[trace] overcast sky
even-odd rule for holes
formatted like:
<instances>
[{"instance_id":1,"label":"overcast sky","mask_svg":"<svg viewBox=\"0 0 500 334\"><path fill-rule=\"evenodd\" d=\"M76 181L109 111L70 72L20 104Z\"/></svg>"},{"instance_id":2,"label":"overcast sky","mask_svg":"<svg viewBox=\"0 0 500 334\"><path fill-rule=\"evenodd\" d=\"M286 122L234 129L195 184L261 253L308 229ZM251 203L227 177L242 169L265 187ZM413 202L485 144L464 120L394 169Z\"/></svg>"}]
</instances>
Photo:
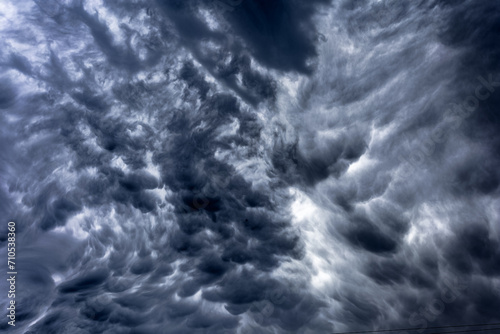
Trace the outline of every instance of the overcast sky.
<instances>
[{"instance_id":1,"label":"overcast sky","mask_svg":"<svg viewBox=\"0 0 500 334\"><path fill-rule=\"evenodd\" d=\"M312 334L416 327L416 333L442 332L431 327L500 322L500 2L493 0L84 0L3 0L0 5L0 176L0 249L6 258L7 221L17 222L17 263L16 327L6 324L7 280L0 280L2 319L0 329L12 333L165 333Z\"/></svg>"}]
</instances>

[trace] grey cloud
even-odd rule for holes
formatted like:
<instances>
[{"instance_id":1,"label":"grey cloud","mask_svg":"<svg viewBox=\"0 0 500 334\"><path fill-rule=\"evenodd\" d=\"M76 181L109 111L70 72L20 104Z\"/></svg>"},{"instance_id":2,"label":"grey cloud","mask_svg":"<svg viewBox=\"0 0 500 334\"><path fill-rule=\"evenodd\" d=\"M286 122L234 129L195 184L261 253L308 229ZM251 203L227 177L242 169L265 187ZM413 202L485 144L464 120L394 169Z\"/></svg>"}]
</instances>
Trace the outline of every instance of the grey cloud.
<instances>
[{"instance_id":1,"label":"grey cloud","mask_svg":"<svg viewBox=\"0 0 500 334\"><path fill-rule=\"evenodd\" d=\"M310 333L416 327L431 333L429 327L462 323L498 322L499 233L498 220L498 89L497 35L499 6L493 3L434 1L276 1L244 0L227 10L216 9L211 1L118 2L104 1L101 8L91 2L13 3L20 11L12 27L1 27L6 47L0 58L3 73L0 89L1 215L18 224L20 304L15 332L55 333ZM479 105L466 117L454 114L450 104L473 103L476 97ZM437 128L445 130L438 140L433 137ZM7 245L3 226L0 247Z\"/></svg>"}]
</instances>

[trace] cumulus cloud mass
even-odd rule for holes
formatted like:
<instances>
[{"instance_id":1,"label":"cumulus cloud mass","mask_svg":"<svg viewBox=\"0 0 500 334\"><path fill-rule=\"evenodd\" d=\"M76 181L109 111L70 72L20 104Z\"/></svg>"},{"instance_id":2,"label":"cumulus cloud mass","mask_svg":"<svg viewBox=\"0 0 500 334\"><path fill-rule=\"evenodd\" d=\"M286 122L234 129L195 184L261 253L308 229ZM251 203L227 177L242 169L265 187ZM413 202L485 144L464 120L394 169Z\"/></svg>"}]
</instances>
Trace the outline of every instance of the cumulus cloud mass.
<instances>
[{"instance_id":1,"label":"cumulus cloud mass","mask_svg":"<svg viewBox=\"0 0 500 334\"><path fill-rule=\"evenodd\" d=\"M403 329L399 333L443 333L451 329L435 327L465 325L457 329L499 333L470 325L500 323L500 6L500 1L483 0L4 0L0 5L0 247L3 258L0 304L2 311L1 331L16 333L168 333L308 334ZM16 324L7 324L7 222L16 222Z\"/></svg>"}]
</instances>

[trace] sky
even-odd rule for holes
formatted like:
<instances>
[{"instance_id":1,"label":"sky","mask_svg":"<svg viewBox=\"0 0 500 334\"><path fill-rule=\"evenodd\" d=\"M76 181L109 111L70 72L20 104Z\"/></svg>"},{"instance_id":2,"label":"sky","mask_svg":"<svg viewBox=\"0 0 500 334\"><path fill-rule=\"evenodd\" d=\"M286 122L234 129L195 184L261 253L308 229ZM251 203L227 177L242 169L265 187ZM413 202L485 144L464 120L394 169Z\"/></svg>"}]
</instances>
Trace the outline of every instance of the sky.
<instances>
[{"instance_id":1,"label":"sky","mask_svg":"<svg viewBox=\"0 0 500 334\"><path fill-rule=\"evenodd\" d=\"M6 323L8 281L0 280L1 331L8 333L138 333L306 334L410 328L421 334L446 332L432 327L500 323L500 42L500 2L493 0L54 0L3 0L0 5L0 223L2 277L6 277L8 221L16 223L16 325Z\"/></svg>"}]
</instances>

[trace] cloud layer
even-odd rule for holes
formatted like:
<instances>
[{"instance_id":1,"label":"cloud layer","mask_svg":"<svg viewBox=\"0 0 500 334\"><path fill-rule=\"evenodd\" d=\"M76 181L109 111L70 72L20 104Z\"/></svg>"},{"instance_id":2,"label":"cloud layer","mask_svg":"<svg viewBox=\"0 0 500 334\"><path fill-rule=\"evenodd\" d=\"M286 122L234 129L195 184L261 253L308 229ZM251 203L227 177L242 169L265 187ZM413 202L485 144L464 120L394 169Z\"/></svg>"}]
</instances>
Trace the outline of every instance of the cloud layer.
<instances>
[{"instance_id":1,"label":"cloud layer","mask_svg":"<svg viewBox=\"0 0 500 334\"><path fill-rule=\"evenodd\" d=\"M500 322L500 270L499 133L500 74L498 37L500 6L493 2L461 1L340 1L188 0L116 2L106 1L8 1L1 10L0 93L1 216L18 225L18 321L14 329L2 322L0 328L16 333L324 333L391 328L417 328L428 334L437 326ZM1 225L1 247L6 250L6 224Z\"/></svg>"}]
</instances>

